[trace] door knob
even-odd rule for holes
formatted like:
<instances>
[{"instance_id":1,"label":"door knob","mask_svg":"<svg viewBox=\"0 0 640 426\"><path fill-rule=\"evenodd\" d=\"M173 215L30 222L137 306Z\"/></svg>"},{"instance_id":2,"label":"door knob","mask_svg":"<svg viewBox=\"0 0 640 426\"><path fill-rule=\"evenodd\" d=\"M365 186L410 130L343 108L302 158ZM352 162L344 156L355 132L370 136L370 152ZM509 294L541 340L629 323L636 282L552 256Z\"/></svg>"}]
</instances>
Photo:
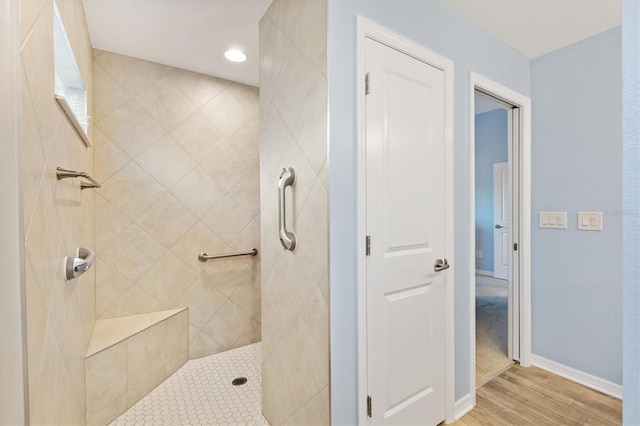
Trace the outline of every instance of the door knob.
<instances>
[{"instance_id":1,"label":"door knob","mask_svg":"<svg viewBox=\"0 0 640 426\"><path fill-rule=\"evenodd\" d=\"M496 229L500 229L504 228L504 227L498 224L496 224L495 227Z\"/></svg>"},{"instance_id":2,"label":"door knob","mask_svg":"<svg viewBox=\"0 0 640 426\"><path fill-rule=\"evenodd\" d=\"M434 270L437 272L445 270L450 268L450 266L448 263L447 259L436 259L434 266Z\"/></svg>"}]
</instances>

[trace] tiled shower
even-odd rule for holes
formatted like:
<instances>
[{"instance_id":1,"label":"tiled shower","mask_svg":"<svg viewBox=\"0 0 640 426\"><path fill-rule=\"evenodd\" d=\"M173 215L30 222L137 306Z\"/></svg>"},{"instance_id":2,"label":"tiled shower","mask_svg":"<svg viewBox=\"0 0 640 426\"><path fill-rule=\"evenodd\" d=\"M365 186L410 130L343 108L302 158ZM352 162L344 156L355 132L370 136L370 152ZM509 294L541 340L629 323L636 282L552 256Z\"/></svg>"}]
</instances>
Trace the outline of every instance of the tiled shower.
<instances>
[{"instance_id":1,"label":"tiled shower","mask_svg":"<svg viewBox=\"0 0 640 426\"><path fill-rule=\"evenodd\" d=\"M85 148L78 133L52 97L54 83L53 0L21 1L24 216L26 259L27 344L30 424L109 424L164 381L168 384L186 362L261 342L258 370L262 369L261 409L270 424L329 423L329 399L327 213L326 0L274 1L260 23L260 88L92 48L81 0L58 0L57 5L87 92L90 148ZM283 251L277 236L277 189L279 172L286 167L294 167L297 177L291 190L288 222L300 242L296 251ZM62 259L73 255L78 247L88 247L97 253L93 268L79 278L66 282ZM80 179L55 180L56 166L86 172L102 184L101 188L80 190ZM216 254L242 252L256 248L259 255L199 262L198 253Z\"/></svg>"}]
</instances>

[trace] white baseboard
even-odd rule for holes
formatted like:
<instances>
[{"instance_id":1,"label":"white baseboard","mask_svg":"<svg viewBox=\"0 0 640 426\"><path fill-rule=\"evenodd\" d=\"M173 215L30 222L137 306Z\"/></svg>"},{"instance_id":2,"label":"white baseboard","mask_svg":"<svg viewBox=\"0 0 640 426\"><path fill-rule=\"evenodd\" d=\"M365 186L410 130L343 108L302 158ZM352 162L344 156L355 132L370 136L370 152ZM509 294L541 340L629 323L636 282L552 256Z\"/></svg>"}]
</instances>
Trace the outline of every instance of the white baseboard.
<instances>
[{"instance_id":1,"label":"white baseboard","mask_svg":"<svg viewBox=\"0 0 640 426\"><path fill-rule=\"evenodd\" d=\"M490 271L480 270L481 269L476 269L476 274L479 275L485 276L494 277L494 272Z\"/></svg>"},{"instance_id":2,"label":"white baseboard","mask_svg":"<svg viewBox=\"0 0 640 426\"><path fill-rule=\"evenodd\" d=\"M549 372L573 381L616 398L622 399L622 386L592 375L550 360L534 354L531 354L531 360L533 365Z\"/></svg>"},{"instance_id":3,"label":"white baseboard","mask_svg":"<svg viewBox=\"0 0 640 426\"><path fill-rule=\"evenodd\" d=\"M459 400L455 402L454 410L454 414L455 422L461 418L473 409L475 405L473 394L469 393Z\"/></svg>"}]
</instances>

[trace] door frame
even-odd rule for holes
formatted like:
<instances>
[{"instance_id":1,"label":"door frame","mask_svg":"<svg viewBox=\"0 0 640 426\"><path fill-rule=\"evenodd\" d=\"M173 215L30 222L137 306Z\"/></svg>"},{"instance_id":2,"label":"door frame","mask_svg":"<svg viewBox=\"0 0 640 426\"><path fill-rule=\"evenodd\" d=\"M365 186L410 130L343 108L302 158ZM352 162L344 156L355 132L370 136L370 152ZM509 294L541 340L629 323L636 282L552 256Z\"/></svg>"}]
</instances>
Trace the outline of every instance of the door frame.
<instances>
[{"instance_id":1,"label":"door frame","mask_svg":"<svg viewBox=\"0 0 640 426\"><path fill-rule=\"evenodd\" d=\"M357 170L357 286L358 314L358 424L367 424L367 359L366 284L366 157L365 74L366 70L365 39L370 38L406 54L443 71L445 80L445 127L446 185L445 217L447 221L445 235L447 244L445 255L447 259L454 259L453 192L453 135L454 65L452 61L426 48L415 42L397 34L374 22L358 15L357 20L357 64L356 68L357 128L356 166ZM446 361L445 382L445 414L447 423L454 421L455 389L454 312L454 268L451 268L445 281L445 354Z\"/></svg>"},{"instance_id":2,"label":"door frame","mask_svg":"<svg viewBox=\"0 0 640 426\"><path fill-rule=\"evenodd\" d=\"M510 231L510 243L518 243L518 248L511 259L517 261L516 268L510 268L510 276L513 269L520 270L516 278L519 282L516 298L518 302L519 334L519 360L521 365L527 367L531 365L531 99L479 74L471 71L469 89L470 119L469 160L470 180L469 207L470 222L469 249L470 339L470 391L472 398L471 408L476 404L476 343L475 332L476 328L475 311L475 250L476 240L474 231L476 218L475 208L475 92L478 90L516 107L518 112L512 114L513 120L509 120L509 140L513 142L513 133L517 132L518 144L509 143L509 180L517 186L518 196L515 201L511 190L511 205L518 211L511 221L517 226L518 235ZM512 156L518 159L519 174L514 176ZM509 333L510 340L513 333Z\"/></svg>"},{"instance_id":3,"label":"door frame","mask_svg":"<svg viewBox=\"0 0 640 426\"><path fill-rule=\"evenodd\" d=\"M3 325L0 348L0 394L0 424L29 424L26 331L26 294L24 276L24 244L22 164L20 46L21 42L19 14L20 4L11 0L0 0L0 49L3 53L3 59L0 63L0 108L0 206L0 235L4 236L0 242L0 299L4 302L0 314L0 321Z\"/></svg>"}]
</instances>

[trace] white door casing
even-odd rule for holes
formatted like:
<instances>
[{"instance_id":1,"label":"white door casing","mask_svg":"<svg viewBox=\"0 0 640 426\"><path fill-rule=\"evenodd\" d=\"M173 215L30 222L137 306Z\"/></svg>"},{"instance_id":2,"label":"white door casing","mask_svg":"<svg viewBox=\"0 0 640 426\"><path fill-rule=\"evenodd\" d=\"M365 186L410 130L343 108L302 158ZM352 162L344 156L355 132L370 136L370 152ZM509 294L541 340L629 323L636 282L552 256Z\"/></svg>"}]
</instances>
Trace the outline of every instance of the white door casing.
<instances>
[{"instance_id":1,"label":"white door casing","mask_svg":"<svg viewBox=\"0 0 640 426\"><path fill-rule=\"evenodd\" d=\"M494 250L494 277L505 280L509 280L509 259L512 253L509 241L509 208L510 207L508 162L498 163L493 165L493 222L494 226L493 230Z\"/></svg>"},{"instance_id":2,"label":"white door casing","mask_svg":"<svg viewBox=\"0 0 640 426\"><path fill-rule=\"evenodd\" d=\"M526 367L531 365L531 137L531 99L493 80L472 71L469 74L469 123L470 127L469 152L470 188L475 188L475 116L474 97L477 90L514 107L511 111L510 129L509 158L511 159L509 172L513 189L508 192L517 194L511 201L511 237L510 246L517 247L511 258L510 272L509 317L514 319L508 323L513 326L509 333L509 347L513 352L510 356ZM459 400L460 406L456 407L454 419L459 419L473 408L476 402L476 375L475 307L475 232L470 232L469 237L468 255L469 263L469 307L470 335L469 374L470 392ZM475 194L472 190L469 195L469 208L470 230L475 228Z\"/></svg>"},{"instance_id":3,"label":"white door casing","mask_svg":"<svg viewBox=\"0 0 640 426\"><path fill-rule=\"evenodd\" d=\"M365 43L366 65L371 90L366 99L366 230L371 239L370 252L366 264L367 288L367 369L368 394L372 399L370 424L409 424L436 425L445 419L445 366L445 291L449 270L437 272L433 269L437 259L445 259L447 251L446 218L446 168L445 76L443 71L375 40L367 39Z\"/></svg>"}]
</instances>

